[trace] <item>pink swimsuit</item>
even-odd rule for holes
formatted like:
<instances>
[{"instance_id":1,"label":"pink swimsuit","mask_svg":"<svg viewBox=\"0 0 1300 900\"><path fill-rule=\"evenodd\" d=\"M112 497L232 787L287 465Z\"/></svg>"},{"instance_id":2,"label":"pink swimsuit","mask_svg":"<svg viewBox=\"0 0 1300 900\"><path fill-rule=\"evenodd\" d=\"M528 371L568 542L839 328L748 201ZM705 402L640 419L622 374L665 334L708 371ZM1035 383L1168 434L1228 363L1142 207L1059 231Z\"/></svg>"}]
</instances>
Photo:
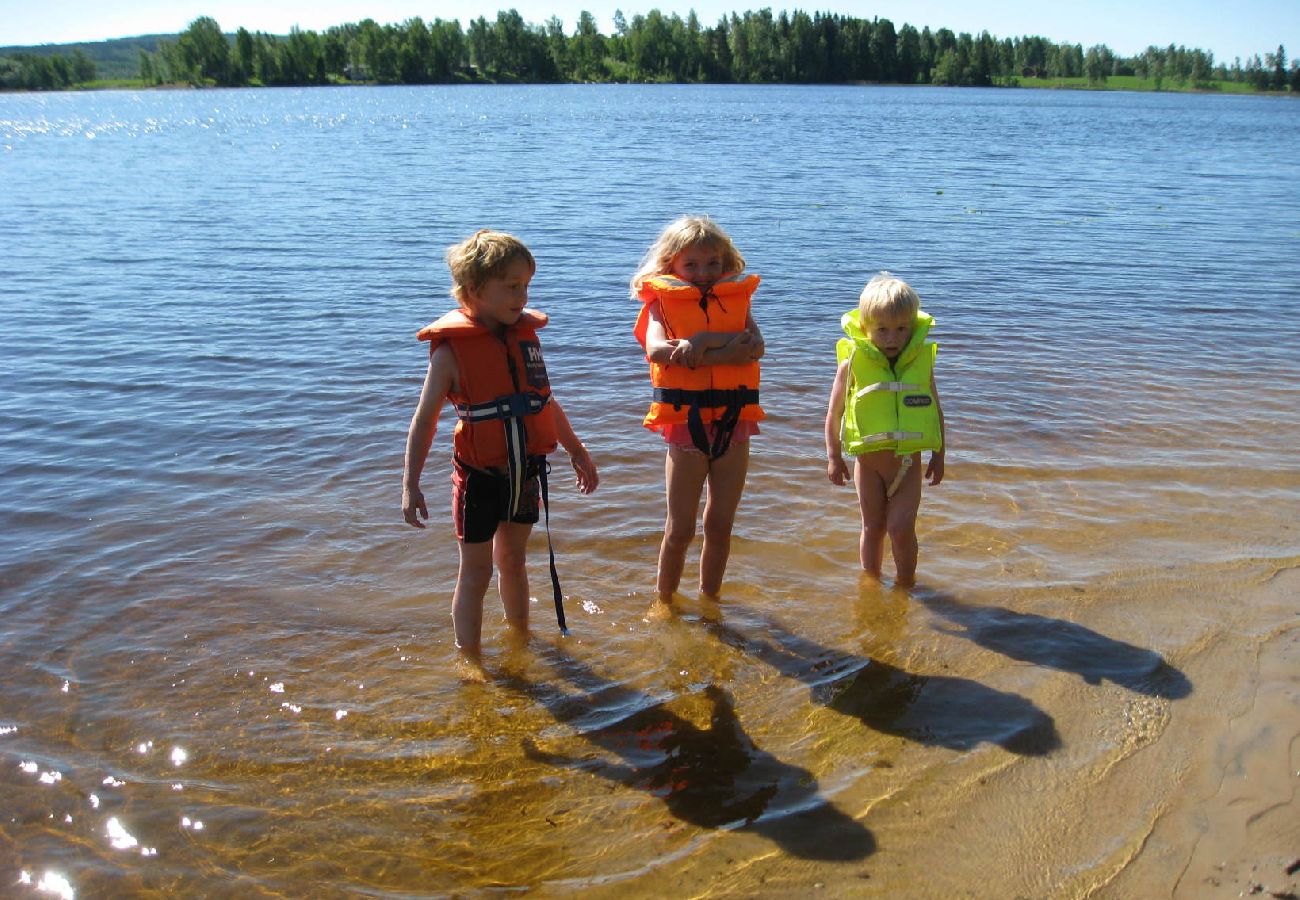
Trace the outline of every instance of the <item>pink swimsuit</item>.
<instances>
[{"instance_id":1,"label":"pink swimsuit","mask_svg":"<svg viewBox=\"0 0 1300 900\"><path fill-rule=\"evenodd\" d=\"M671 446L688 450L703 455L699 449L695 446L686 423L670 424L663 425L661 432L666 442ZM753 436L760 433L758 422L742 420L736 423L731 439L733 443L747 441ZM716 435L716 424L707 424L704 429L711 444Z\"/></svg>"}]
</instances>

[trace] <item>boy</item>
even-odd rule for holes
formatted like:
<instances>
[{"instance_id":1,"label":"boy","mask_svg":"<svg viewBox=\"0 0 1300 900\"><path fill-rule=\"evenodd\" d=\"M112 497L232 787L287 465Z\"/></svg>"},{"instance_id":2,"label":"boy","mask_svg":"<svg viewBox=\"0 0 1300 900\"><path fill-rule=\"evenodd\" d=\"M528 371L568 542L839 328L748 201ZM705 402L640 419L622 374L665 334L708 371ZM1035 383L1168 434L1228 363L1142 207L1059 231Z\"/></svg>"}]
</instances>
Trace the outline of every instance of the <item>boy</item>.
<instances>
[{"instance_id":1,"label":"boy","mask_svg":"<svg viewBox=\"0 0 1300 900\"><path fill-rule=\"evenodd\" d=\"M532 527L539 520L539 499L547 456L560 443L570 455L580 493L594 492L599 481L595 465L551 392L536 332L549 321L543 313L525 308L528 286L537 266L525 244L507 233L481 230L446 253L453 281L452 294L461 306L418 332L418 339L430 341L430 363L407 438L402 503L405 522L420 529L428 514L419 482L444 400L451 398L458 416L453 443L453 516L459 547L459 568L452 612L457 647L471 664L479 663L483 601L495 564L507 623L520 634L526 633L530 609L525 547Z\"/></svg>"},{"instance_id":2,"label":"boy","mask_svg":"<svg viewBox=\"0 0 1300 900\"><path fill-rule=\"evenodd\" d=\"M888 535L896 568L896 584L905 587L913 585L918 553L915 525L922 491L921 450L932 451L925 475L937 486L944 476L944 423L932 371L938 345L925 340L933 324L932 317L920 310L919 296L909 285L884 271L871 279L862 292L858 309L844 313L840 321L846 336L836 343L837 368L824 424L830 481L838 486L847 483L850 474L844 455L856 457L854 476L861 511L860 558L864 571L878 579L881 574L884 538Z\"/></svg>"}]
</instances>

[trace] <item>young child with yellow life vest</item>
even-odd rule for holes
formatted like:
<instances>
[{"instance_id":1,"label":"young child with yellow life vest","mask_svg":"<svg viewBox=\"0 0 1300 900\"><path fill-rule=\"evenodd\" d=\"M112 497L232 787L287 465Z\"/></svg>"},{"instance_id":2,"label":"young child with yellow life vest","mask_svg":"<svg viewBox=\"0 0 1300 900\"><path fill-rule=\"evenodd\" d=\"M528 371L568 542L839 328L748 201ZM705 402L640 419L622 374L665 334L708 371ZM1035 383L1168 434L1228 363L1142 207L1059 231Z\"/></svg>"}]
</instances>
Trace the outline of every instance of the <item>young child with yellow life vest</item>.
<instances>
[{"instance_id":1,"label":"young child with yellow life vest","mask_svg":"<svg viewBox=\"0 0 1300 900\"><path fill-rule=\"evenodd\" d=\"M430 345L430 359L421 395L407 437L402 503L405 522L420 529L428 513L419 482L446 398L453 402L458 417L453 440L453 518L459 546L459 568L452 609L456 646L471 663L479 660L483 602L495 566L507 623L520 634L526 633L529 613L529 586L525 563L527 539L546 502L546 457L560 444L568 452L581 494L595 491L599 480L595 465L552 393L536 332L548 323L547 315L526 307L528 286L537 266L525 244L507 233L482 230L448 250L447 259L454 284L451 292L460 305L416 334ZM562 601L552 552L551 571L557 616L564 631Z\"/></svg>"},{"instance_id":2,"label":"young child with yellow life vest","mask_svg":"<svg viewBox=\"0 0 1300 900\"><path fill-rule=\"evenodd\" d=\"M670 613L684 568L687 551L694 538L702 493L707 485L699 579L699 590L706 600L717 601L729 557L731 535L748 468L749 442L764 415L759 403L759 361L765 346L749 307L759 276L744 273L745 261L727 234L708 217L685 216L669 224L650 248L631 282L631 294L643 303L634 330L650 364L653 398L644 426L661 434L667 445L665 469L667 517L659 555L653 618Z\"/></svg>"},{"instance_id":3,"label":"young child with yellow life vest","mask_svg":"<svg viewBox=\"0 0 1300 900\"><path fill-rule=\"evenodd\" d=\"M908 284L884 271L871 279L862 292L858 308L845 313L840 320L845 334L836 344L837 367L824 427L830 482L844 486L851 477L845 455L856 459L853 475L861 511L860 558L863 570L879 579L881 574L885 536L889 537L899 586L910 586L914 581L918 550L915 526L922 492L921 451L932 451L925 475L936 486L944 476L944 423L933 373L937 345L927 340L934 319L920 309L919 296Z\"/></svg>"}]
</instances>

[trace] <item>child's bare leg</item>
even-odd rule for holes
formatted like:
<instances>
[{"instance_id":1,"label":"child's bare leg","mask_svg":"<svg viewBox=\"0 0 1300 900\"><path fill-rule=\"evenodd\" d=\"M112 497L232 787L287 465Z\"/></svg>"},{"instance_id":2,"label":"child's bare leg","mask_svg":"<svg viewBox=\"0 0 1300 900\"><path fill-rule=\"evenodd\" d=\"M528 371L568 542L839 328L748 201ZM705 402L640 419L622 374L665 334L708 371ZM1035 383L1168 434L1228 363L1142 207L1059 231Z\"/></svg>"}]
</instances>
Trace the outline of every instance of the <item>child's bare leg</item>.
<instances>
[{"instance_id":1,"label":"child's bare leg","mask_svg":"<svg viewBox=\"0 0 1300 900\"><path fill-rule=\"evenodd\" d=\"M529 584L526 566L526 555L527 543L533 525L501 521L493 541L493 559L497 569L498 587L508 625L516 631L526 632L528 627L529 609Z\"/></svg>"},{"instance_id":2,"label":"child's bare leg","mask_svg":"<svg viewBox=\"0 0 1300 900\"><path fill-rule=\"evenodd\" d=\"M749 457L749 441L739 441L731 444L725 455L712 462L707 475L708 492L705 506L703 531L704 535L700 566L700 592L712 599L719 596L729 557L731 538L736 512L745 486Z\"/></svg>"},{"instance_id":3,"label":"child's bare leg","mask_svg":"<svg viewBox=\"0 0 1300 900\"><path fill-rule=\"evenodd\" d=\"M457 582L454 593L452 614L456 646L467 658L477 662L481 654L481 633L483 602L492 575L492 542L466 543L462 541L459 545L459 566Z\"/></svg>"},{"instance_id":4,"label":"child's bare leg","mask_svg":"<svg viewBox=\"0 0 1300 900\"><path fill-rule=\"evenodd\" d=\"M860 560L863 570L868 574L878 579L881 573L886 532L886 502L885 497L886 485L877 471L870 463L870 456L857 457L854 469L854 478L860 507L861 521L860 544Z\"/></svg>"},{"instance_id":5,"label":"child's bare leg","mask_svg":"<svg viewBox=\"0 0 1300 900\"><path fill-rule=\"evenodd\" d=\"M917 454L894 495L887 500L886 525L896 569L896 584L901 587L910 587L914 582L918 556L918 545L915 528L922 492L922 467L920 463L920 454Z\"/></svg>"},{"instance_id":6,"label":"child's bare leg","mask_svg":"<svg viewBox=\"0 0 1300 900\"><path fill-rule=\"evenodd\" d=\"M703 486L709 471L709 461L704 455L678 447L670 447L666 455L665 472L667 511L664 536L659 555L656 591L660 602L671 603L673 594L679 586L687 552L694 537Z\"/></svg>"}]
</instances>

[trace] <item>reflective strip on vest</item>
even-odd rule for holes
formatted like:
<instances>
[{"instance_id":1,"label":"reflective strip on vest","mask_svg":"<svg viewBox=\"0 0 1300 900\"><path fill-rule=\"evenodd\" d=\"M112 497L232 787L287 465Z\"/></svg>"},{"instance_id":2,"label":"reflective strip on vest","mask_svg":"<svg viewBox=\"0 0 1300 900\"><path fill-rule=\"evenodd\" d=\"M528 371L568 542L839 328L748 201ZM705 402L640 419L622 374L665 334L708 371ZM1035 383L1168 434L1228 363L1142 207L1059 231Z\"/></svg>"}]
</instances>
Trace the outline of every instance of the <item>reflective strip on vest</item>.
<instances>
[{"instance_id":1,"label":"reflective strip on vest","mask_svg":"<svg viewBox=\"0 0 1300 900\"><path fill-rule=\"evenodd\" d=\"M923 390L922 386L918 384L899 382L880 382L868 386L859 390L854 394L854 398L862 397L867 394L879 391L902 392L919 392Z\"/></svg>"},{"instance_id":2,"label":"reflective strip on vest","mask_svg":"<svg viewBox=\"0 0 1300 900\"><path fill-rule=\"evenodd\" d=\"M918 440L926 436L921 432L895 431L888 431L863 436L859 441L863 444L872 444L880 442L891 441L898 442L906 440Z\"/></svg>"},{"instance_id":3,"label":"reflective strip on vest","mask_svg":"<svg viewBox=\"0 0 1300 900\"><path fill-rule=\"evenodd\" d=\"M513 520L518 513L527 472L527 460L526 453L527 435L523 418L512 416L504 418L504 423L507 451L507 465L510 487L508 520Z\"/></svg>"},{"instance_id":4,"label":"reflective strip on vest","mask_svg":"<svg viewBox=\"0 0 1300 900\"><path fill-rule=\"evenodd\" d=\"M456 404L456 413L464 422L475 423L499 419L503 420L507 458L508 481L510 486L508 519L512 520L517 515L527 477L527 431L524 419L525 415L536 415L549 401L550 397L534 393L518 393L500 397L495 400L472 405Z\"/></svg>"},{"instance_id":5,"label":"reflective strip on vest","mask_svg":"<svg viewBox=\"0 0 1300 900\"><path fill-rule=\"evenodd\" d=\"M471 405L455 404L455 410L459 418L468 422L478 422L496 419L517 419L527 415L536 415L549 401L550 397L534 393L520 393L500 397L494 400Z\"/></svg>"}]
</instances>

